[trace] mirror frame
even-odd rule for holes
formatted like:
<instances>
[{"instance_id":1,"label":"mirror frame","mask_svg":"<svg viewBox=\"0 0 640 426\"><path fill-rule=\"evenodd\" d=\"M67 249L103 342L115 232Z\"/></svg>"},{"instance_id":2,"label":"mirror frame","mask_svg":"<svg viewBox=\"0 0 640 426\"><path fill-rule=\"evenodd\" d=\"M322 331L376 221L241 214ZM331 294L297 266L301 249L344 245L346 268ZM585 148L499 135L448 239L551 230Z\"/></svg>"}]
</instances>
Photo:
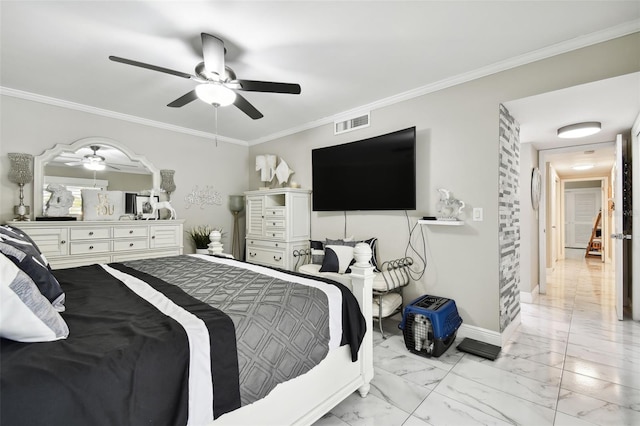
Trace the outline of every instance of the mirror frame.
<instances>
[{"instance_id":1,"label":"mirror frame","mask_svg":"<svg viewBox=\"0 0 640 426\"><path fill-rule=\"evenodd\" d=\"M41 155L34 157L33 204L33 211L34 217L41 214L44 202L41 189L44 183L44 168L48 162L52 160L64 152L75 152L79 149L86 146L97 144L108 146L120 150L132 160L137 161L144 165L150 172L152 176L153 188L159 188L160 182L160 177L159 170L154 167L144 156L135 154L122 144L112 139L104 137L88 137L76 141L70 144L56 144L54 147L44 151Z\"/></svg>"}]
</instances>

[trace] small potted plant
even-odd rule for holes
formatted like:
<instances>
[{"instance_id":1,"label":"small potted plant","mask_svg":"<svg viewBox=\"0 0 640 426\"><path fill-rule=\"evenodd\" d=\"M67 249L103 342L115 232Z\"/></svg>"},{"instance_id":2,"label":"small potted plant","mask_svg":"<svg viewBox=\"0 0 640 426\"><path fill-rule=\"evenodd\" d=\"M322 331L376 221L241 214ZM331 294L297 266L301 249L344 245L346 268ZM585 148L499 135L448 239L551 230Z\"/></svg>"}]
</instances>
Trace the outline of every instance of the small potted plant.
<instances>
[{"instance_id":1,"label":"small potted plant","mask_svg":"<svg viewBox=\"0 0 640 426\"><path fill-rule=\"evenodd\" d=\"M210 242L210 235L214 228L208 225L199 225L201 226L194 227L187 231L192 240L194 244L196 249L196 253L201 254L208 254L208 246Z\"/></svg>"}]
</instances>

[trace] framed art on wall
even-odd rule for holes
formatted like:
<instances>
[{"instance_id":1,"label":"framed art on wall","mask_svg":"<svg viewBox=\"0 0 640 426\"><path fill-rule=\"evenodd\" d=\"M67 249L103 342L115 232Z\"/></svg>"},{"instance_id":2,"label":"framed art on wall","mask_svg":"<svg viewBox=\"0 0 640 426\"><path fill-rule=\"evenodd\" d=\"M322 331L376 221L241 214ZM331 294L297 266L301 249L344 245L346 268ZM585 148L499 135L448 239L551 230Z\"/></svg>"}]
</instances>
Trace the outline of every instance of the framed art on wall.
<instances>
[{"instance_id":1,"label":"framed art on wall","mask_svg":"<svg viewBox=\"0 0 640 426\"><path fill-rule=\"evenodd\" d=\"M136 215L143 219L159 219L159 210L154 211L153 206L151 202L151 197L146 195L136 195ZM159 196L153 196L154 204L159 203Z\"/></svg>"}]
</instances>

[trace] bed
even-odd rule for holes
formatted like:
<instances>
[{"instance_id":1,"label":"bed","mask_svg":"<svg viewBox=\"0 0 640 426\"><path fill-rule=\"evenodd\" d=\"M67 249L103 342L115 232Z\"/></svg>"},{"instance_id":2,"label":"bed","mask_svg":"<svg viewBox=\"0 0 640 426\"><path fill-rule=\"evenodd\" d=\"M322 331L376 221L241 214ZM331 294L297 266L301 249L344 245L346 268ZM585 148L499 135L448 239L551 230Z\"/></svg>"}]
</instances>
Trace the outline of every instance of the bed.
<instances>
[{"instance_id":1,"label":"bed","mask_svg":"<svg viewBox=\"0 0 640 426\"><path fill-rule=\"evenodd\" d=\"M128 424L183 425L311 424L357 389L365 397L373 375L371 325L371 249L363 246L352 272L352 291L335 282L258 266L226 258L200 255L185 255L56 270L52 273L64 292L65 311L59 313L68 327L68 337L38 343L20 342L5 338L1 340L0 424L24 425L124 425Z\"/></svg>"}]
</instances>

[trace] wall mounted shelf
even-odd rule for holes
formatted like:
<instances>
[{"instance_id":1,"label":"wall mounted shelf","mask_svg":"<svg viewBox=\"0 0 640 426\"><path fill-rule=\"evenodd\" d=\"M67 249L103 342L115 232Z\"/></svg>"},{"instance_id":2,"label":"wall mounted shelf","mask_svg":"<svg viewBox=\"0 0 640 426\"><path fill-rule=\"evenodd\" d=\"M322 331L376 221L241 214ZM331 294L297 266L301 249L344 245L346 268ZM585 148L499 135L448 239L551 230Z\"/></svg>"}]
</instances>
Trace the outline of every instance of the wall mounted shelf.
<instances>
[{"instance_id":1,"label":"wall mounted shelf","mask_svg":"<svg viewBox=\"0 0 640 426\"><path fill-rule=\"evenodd\" d=\"M422 225L428 225L449 226L460 226L464 225L464 221L458 220L452 221L454 220L418 220L418 223Z\"/></svg>"}]
</instances>

